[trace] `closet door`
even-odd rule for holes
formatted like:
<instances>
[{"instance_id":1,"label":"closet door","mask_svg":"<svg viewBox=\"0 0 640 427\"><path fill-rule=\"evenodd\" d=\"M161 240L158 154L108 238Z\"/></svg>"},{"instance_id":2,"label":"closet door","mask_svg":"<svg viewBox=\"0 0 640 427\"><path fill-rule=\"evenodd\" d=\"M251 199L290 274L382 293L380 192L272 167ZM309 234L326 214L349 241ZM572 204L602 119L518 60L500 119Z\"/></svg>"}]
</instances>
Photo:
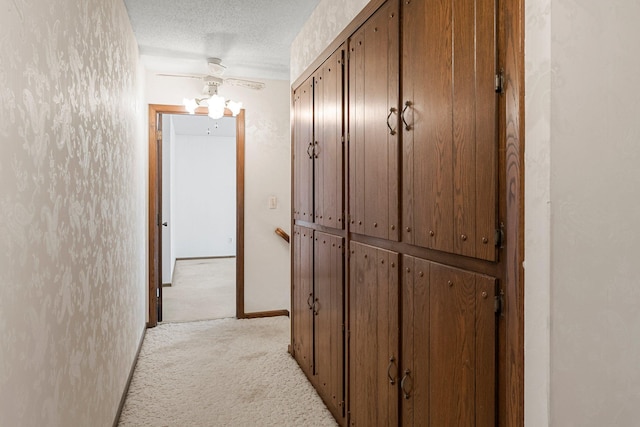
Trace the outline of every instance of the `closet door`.
<instances>
[{"instance_id":1,"label":"closet door","mask_svg":"<svg viewBox=\"0 0 640 427\"><path fill-rule=\"evenodd\" d=\"M343 48L339 48L331 57L327 59L314 75L315 87L314 106L315 118L314 122L315 136L314 146L315 168L315 219L318 224L333 228L344 229L343 218L343 84L344 65L343 56Z\"/></svg>"},{"instance_id":2,"label":"closet door","mask_svg":"<svg viewBox=\"0 0 640 427\"><path fill-rule=\"evenodd\" d=\"M349 422L350 426L398 426L398 378L399 323L398 254L370 246L352 242L350 250L349 319Z\"/></svg>"},{"instance_id":3,"label":"closet door","mask_svg":"<svg viewBox=\"0 0 640 427\"><path fill-rule=\"evenodd\" d=\"M293 214L295 220L313 222L313 151L314 147L313 132L313 79L310 78L294 91L294 143L293 154L294 170L293 177L294 181Z\"/></svg>"},{"instance_id":4,"label":"closet door","mask_svg":"<svg viewBox=\"0 0 640 427\"><path fill-rule=\"evenodd\" d=\"M403 241L429 248L489 260L496 260L495 236L497 203L497 136L496 51L496 0L425 0L403 2L403 57L402 68L403 168Z\"/></svg>"},{"instance_id":5,"label":"closet door","mask_svg":"<svg viewBox=\"0 0 640 427\"><path fill-rule=\"evenodd\" d=\"M318 389L331 411L338 417L344 417L344 312L343 308L344 286L344 238L320 232L315 232L314 295L315 344L315 361L314 368Z\"/></svg>"},{"instance_id":6,"label":"closet door","mask_svg":"<svg viewBox=\"0 0 640 427\"><path fill-rule=\"evenodd\" d=\"M496 426L496 318L494 304L496 284L493 278L445 266L409 256L403 256L403 331L401 377L400 381L403 425L442 427L466 426L487 427Z\"/></svg>"},{"instance_id":7,"label":"closet door","mask_svg":"<svg viewBox=\"0 0 640 427\"><path fill-rule=\"evenodd\" d=\"M399 216L398 212L399 194L398 86L399 70L399 16L397 0L388 0L349 40L349 218L351 231L355 233L392 240L399 240Z\"/></svg>"},{"instance_id":8,"label":"closet door","mask_svg":"<svg viewBox=\"0 0 640 427\"><path fill-rule=\"evenodd\" d=\"M295 358L310 379L313 374L313 231L304 227L294 226L293 249L293 275L292 340Z\"/></svg>"}]
</instances>

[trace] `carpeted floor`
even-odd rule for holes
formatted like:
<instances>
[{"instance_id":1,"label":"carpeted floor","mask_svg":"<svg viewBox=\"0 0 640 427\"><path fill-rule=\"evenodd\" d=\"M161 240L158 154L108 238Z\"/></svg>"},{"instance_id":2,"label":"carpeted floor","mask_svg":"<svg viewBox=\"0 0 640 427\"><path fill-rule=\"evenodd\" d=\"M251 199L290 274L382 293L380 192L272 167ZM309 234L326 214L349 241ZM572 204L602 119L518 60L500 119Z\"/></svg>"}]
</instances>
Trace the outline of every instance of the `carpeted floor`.
<instances>
[{"instance_id":1,"label":"carpeted floor","mask_svg":"<svg viewBox=\"0 0 640 427\"><path fill-rule=\"evenodd\" d=\"M337 426L336 422L287 350L290 324L287 316L261 319L240 320L231 318L198 322L161 324L147 332L120 421L119 426L241 427L294 426Z\"/></svg>"},{"instance_id":2,"label":"carpeted floor","mask_svg":"<svg viewBox=\"0 0 640 427\"><path fill-rule=\"evenodd\" d=\"M163 322L179 322L216 319L236 316L236 257L231 258L218 258L183 260L178 260L175 267L172 286L163 287Z\"/></svg>"}]
</instances>

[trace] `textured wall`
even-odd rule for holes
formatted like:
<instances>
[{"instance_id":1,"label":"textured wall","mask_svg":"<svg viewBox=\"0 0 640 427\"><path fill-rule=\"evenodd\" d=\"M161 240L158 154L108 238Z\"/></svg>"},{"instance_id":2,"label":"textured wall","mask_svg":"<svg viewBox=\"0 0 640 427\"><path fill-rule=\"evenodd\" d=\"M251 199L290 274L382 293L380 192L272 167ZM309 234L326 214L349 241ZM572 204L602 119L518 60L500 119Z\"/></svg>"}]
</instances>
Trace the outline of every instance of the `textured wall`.
<instances>
[{"instance_id":1,"label":"textured wall","mask_svg":"<svg viewBox=\"0 0 640 427\"><path fill-rule=\"evenodd\" d=\"M551 200L551 422L553 426L636 426L640 417L640 278L638 271L640 255L640 100L638 41L640 37L640 5L637 1L551 0Z\"/></svg>"},{"instance_id":2,"label":"textured wall","mask_svg":"<svg viewBox=\"0 0 640 427\"><path fill-rule=\"evenodd\" d=\"M294 40L291 47L291 82L295 81L305 70L339 34L367 4L370 0L322 0L318 5Z\"/></svg>"},{"instance_id":3,"label":"textured wall","mask_svg":"<svg viewBox=\"0 0 640 427\"><path fill-rule=\"evenodd\" d=\"M112 425L144 325L144 158L139 81L143 76L138 66L137 48L122 0L37 0L2 2L0 21L0 213L0 426L51 426Z\"/></svg>"},{"instance_id":4,"label":"textured wall","mask_svg":"<svg viewBox=\"0 0 640 427\"><path fill-rule=\"evenodd\" d=\"M291 140L290 117L290 87L287 81L265 80L266 88L258 91L224 84L220 89L220 94L231 99L241 101L246 110L245 125L245 312L290 309L290 265L288 245L274 233L276 226L288 231L290 227L290 144ZM194 97L201 95L202 83L196 79L157 76L148 72L146 79L148 104L181 105L183 97ZM278 198L277 210L268 209L268 198L271 194Z\"/></svg>"}]
</instances>

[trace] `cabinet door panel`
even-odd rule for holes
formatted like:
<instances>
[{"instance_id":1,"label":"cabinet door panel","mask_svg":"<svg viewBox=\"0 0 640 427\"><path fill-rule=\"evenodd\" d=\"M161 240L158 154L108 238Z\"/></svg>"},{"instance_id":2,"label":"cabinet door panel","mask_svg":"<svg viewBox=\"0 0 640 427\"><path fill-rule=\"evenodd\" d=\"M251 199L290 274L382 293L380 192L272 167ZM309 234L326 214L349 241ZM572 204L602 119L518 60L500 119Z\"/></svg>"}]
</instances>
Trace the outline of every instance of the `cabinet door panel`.
<instances>
[{"instance_id":1,"label":"cabinet door panel","mask_svg":"<svg viewBox=\"0 0 640 427\"><path fill-rule=\"evenodd\" d=\"M315 331L315 362L314 369L319 390L334 414L343 412L344 389L343 382L344 339L343 332L344 319L343 302L344 280L343 247L343 238L320 232L316 232L315 243L314 269L315 305L314 309Z\"/></svg>"},{"instance_id":2,"label":"cabinet door panel","mask_svg":"<svg viewBox=\"0 0 640 427\"><path fill-rule=\"evenodd\" d=\"M294 184L294 192L293 209L294 219L313 223L313 157L312 153L313 147L313 81L311 77L297 89L294 94Z\"/></svg>"},{"instance_id":3,"label":"cabinet door panel","mask_svg":"<svg viewBox=\"0 0 640 427\"><path fill-rule=\"evenodd\" d=\"M398 105L399 25L397 0L389 0L350 38L349 47L349 119L350 169L350 216L353 232L386 239L398 240L399 225L398 221L399 185L398 168L399 156L398 133L390 130L398 127Z\"/></svg>"},{"instance_id":4,"label":"cabinet door panel","mask_svg":"<svg viewBox=\"0 0 640 427\"><path fill-rule=\"evenodd\" d=\"M497 107L495 89L495 0L452 1L426 0L418 2L403 2L403 102L410 102L404 116L410 127L403 130L403 241L443 251L495 261L496 253L492 238L496 227L496 207Z\"/></svg>"},{"instance_id":5,"label":"cabinet door panel","mask_svg":"<svg viewBox=\"0 0 640 427\"><path fill-rule=\"evenodd\" d=\"M352 243L350 258L350 299L349 320L350 330L349 339L350 351L349 370L350 398L349 402L350 426L392 426L398 424L397 368L399 331L398 314L398 254L358 243ZM392 375L393 383L389 380L388 375Z\"/></svg>"},{"instance_id":6,"label":"cabinet door panel","mask_svg":"<svg viewBox=\"0 0 640 427\"><path fill-rule=\"evenodd\" d=\"M341 48L325 61L315 75L316 82L314 108L316 115L315 127L317 144L315 148L316 176L315 192L316 202L316 222L327 227L338 228L343 228L343 146L343 49Z\"/></svg>"},{"instance_id":7,"label":"cabinet door panel","mask_svg":"<svg viewBox=\"0 0 640 427\"><path fill-rule=\"evenodd\" d=\"M292 338L295 357L301 367L310 378L313 374L313 313L312 309L313 287L313 231L299 226L294 226L293 257L293 279Z\"/></svg>"},{"instance_id":8,"label":"cabinet door panel","mask_svg":"<svg viewBox=\"0 0 640 427\"><path fill-rule=\"evenodd\" d=\"M416 258L405 256L403 260L404 273L403 326L403 359L402 370L409 370L410 379L402 390L408 390L409 398L402 400L403 426L475 426L482 427L495 425L496 343L496 320L494 311L495 279Z\"/></svg>"}]
</instances>

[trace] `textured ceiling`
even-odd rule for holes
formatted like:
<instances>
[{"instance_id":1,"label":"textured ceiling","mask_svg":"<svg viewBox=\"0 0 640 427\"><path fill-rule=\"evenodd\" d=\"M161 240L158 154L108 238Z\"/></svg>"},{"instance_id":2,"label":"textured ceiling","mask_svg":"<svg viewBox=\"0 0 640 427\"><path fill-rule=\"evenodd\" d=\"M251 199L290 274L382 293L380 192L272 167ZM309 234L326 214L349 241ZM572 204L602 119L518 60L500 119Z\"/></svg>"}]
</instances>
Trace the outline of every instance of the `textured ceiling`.
<instances>
[{"instance_id":1,"label":"textured ceiling","mask_svg":"<svg viewBox=\"0 0 640 427\"><path fill-rule=\"evenodd\" d=\"M148 70L163 73L207 73L206 58L219 57L227 68L224 77L243 77L247 78L289 80L290 45L320 0L272 0L268 1L250 0L124 0L139 46L142 63Z\"/></svg>"}]
</instances>

